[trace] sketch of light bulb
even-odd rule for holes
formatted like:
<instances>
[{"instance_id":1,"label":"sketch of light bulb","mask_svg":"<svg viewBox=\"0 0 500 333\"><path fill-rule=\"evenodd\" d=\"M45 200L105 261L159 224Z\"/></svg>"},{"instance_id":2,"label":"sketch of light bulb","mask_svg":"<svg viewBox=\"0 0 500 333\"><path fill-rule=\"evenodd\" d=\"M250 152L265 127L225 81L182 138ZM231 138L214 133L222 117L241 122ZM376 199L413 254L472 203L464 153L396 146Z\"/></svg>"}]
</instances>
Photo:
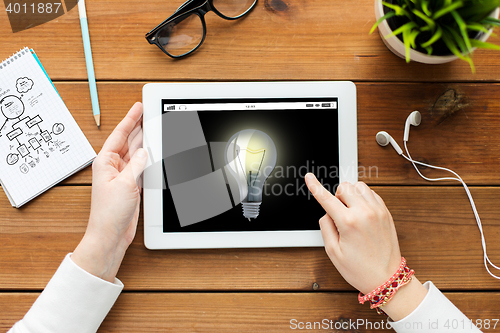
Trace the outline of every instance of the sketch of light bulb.
<instances>
[{"instance_id":1,"label":"sketch of light bulb","mask_svg":"<svg viewBox=\"0 0 500 333\"><path fill-rule=\"evenodd\" d=\"M225 151L225 161L228 168L238 184L240 199L242 203L244 217L251 221L259 216L260 208L262 201L263 188L267 179L274 169L277 161L277 152L276 147L272 139L265 133L261 131L253 129L247 129L234 134L227 143Z\"/></svg>"}]
</instances>

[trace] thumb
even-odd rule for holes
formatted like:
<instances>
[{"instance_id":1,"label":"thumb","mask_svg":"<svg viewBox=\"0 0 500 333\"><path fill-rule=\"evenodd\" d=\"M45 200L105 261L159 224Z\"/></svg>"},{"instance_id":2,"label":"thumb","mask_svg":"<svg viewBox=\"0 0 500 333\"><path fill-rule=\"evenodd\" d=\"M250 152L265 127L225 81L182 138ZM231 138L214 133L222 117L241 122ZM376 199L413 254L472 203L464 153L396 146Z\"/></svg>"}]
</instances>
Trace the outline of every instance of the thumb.
<instances>
[{"instance_id":1,"label":"thumb","mask_svg":"<svg viewBox=\"0 0 500 333\"><path fill-rule=\"evenodd\" d=\"M127 181L132 182L136 185L138 185L138 180L143 172L147 163L148 154L144 148L139 148L132 157L127 165L120 174L119 178L122 178Z\"/></svg>"},{"instance_id":2,"label":"thumb","mask_svg":"<svg viewBox=\"0 0 500 333\"><path fill-rule=\"evenodd\" d=\"M330 258L339 256L340 250L339 238L340 238L339 232L337 228L333 219L326 213L319 221L321 232L323 239L326 251Z\"/></svg>"}]
</instances>

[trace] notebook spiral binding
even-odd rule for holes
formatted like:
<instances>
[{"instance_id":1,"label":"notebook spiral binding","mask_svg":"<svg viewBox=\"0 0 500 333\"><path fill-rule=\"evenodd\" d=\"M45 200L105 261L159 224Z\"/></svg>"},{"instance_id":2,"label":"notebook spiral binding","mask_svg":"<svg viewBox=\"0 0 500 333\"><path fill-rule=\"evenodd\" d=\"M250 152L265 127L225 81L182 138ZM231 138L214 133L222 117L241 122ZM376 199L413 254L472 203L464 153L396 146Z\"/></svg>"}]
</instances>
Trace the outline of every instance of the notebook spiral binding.
<instances>
[{"instance_id":1,"label":"notebook spiral binding","mask_svg":"<svg viewBox=\"0 0 500 333\"><path fill-rule=\"evenodd\" d=\"M5 68L9 65L15 61L19 58L26 54L27 54L31 53L28 47L26 47L16 52L18 53L15 53L11 56L4 60L0 63L0 70L4 69Z\"/></svg>"}]
</instances>

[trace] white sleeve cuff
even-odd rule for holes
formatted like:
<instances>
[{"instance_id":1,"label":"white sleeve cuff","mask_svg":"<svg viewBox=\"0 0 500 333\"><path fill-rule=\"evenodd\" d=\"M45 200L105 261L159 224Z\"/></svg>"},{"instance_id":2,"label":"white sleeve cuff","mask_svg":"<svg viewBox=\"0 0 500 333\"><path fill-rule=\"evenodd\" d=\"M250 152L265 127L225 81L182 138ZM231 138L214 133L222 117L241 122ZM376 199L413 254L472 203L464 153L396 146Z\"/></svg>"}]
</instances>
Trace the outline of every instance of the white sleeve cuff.
<instances>
[{"instance_id":1,"label":"white sleeve cuff","mask_svg":"<svg viewBox=\"0 0 500 333\"><path fill-rule=\"evenodd\" d=\"M399 333L436 332L444 333L449 332L458 333L481 332L445 295L441 293L430 280L423 285L428 291L424 299L414 311L406 317L399 321L393 322L389 317L388 321L392 326L395 331Z\"/></svg>"},{"instance_id":2,"label":"white sleeve cuff","mask_svg":"<svg viewBox=\"0 0 500 333\"><path fill-rule=\"evenodd\" d=\"M74 263L70 257L71 253L65 257L59 268L24 318L14 326L10 332L65 333L69 332L76 333L83 333L96 332L121 292L124 286L116 277L114 283L103 280L87 272Z\"/></svg>"}]
</instances>

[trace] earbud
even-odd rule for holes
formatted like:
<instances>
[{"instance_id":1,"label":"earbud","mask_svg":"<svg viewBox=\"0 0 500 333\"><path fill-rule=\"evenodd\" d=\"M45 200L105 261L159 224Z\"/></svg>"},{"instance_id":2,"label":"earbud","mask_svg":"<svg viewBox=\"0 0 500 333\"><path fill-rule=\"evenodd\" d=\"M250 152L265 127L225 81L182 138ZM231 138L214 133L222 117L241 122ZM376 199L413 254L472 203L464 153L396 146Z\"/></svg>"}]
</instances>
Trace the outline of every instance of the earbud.
<instances>
[{"instance_id":1,"label":"earbud","mask_svg":"<svg viewBox=\"0 0 500 333\"><path fill-rule=\"evenodd\" d=\"M397 143L388 133L384 131L381 131L376 134L376 139L377 143L381 146L386 146L390 143L399 155L402 155L403 151Z\"/></svg>"},{"instance_id":2,"label":"earbud","mask_svg":"<svg viewBox=\"0 0 500 333\"><path fill-rule=\"evenodd\" d=\"M413 160L407 147L407 143L409 136L410 125L419 126L421 122L421 115L419 111L413 111L408 117L405 124L404 139L404 144L406 155L402 153L402 150L394 139L385 131L381 131L376 134L376 141L381 146L386 146L390 143L399 155L406 159L407 161L411 162L418 174L424 179L429 181L454 180L462 183L470 202L481 236L481 241L483 249L484 266L489 274L493 277L500 280L500 276L493 274L487 264L488 263L495 269L500 270L500 267L493 264L487 255L486 248L486 244L483 232L482 224L473 199L466 184L460 176L452 170L441 167L431 165ZM417 164L424 167L446 171L451 173L456 177L429 178L423 175L417 166Z\"/></svg>"},{"instance_id":3,"label":"earbud","mask_svg":"<svg viewBox=\"0 0 500 333\"><path fill-rule=\"evenodd\" d=\"M408 117L405 124L404 139L404 141L408 141L409 139L409 135L410 125L417 126L419 126L421 122L421 115L419 111L413 111Z\"/></svg>"},{"instance_id":4,"label":"earbud","mask_svg":"<svg viewBox=\"0 0 500 333\"><path fill-rule=\"evenodd\" d=\"M386 146L390 143L399 155L403 154L402 150L394 139L385 131L377 132L376 139L377 143L382 146ZM419 126L421 122L421 115L419 111L413 111L406 119L404 135L404 142L407 142L409 138L410 125Z\"/></svg>"}]
</instances>

